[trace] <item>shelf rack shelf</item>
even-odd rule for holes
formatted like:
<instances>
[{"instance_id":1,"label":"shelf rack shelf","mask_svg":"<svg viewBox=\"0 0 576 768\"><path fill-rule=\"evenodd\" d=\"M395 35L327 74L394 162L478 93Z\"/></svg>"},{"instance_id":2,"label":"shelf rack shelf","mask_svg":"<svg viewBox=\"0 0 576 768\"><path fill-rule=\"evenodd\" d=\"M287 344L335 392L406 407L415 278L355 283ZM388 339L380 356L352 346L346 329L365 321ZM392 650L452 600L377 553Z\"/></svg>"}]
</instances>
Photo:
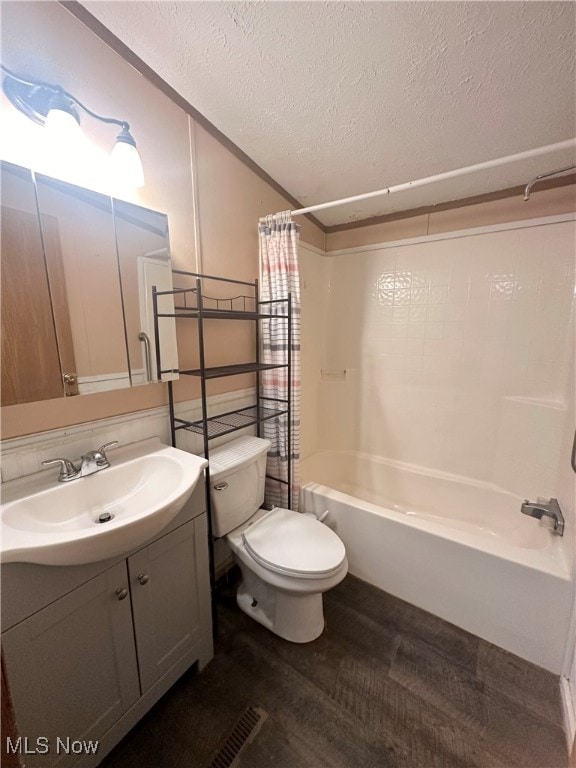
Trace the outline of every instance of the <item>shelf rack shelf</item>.
<instances>
[{"instance_id":1,"label":"shelf rack shelf","mask_svg":"<svg viewBox=\"0 0 576 768\"><path fill-rule=\"evenodd\" d=\"M169 406L172 443L175 447L177 430L185 430L202 436L205 457L209 460L211 440L255 425L259 437L262 423L282 416L286 416L287 444L292 447L291 420L291 375L292 301L290 293L285 299L260 301L258 280L248 282L173 269L174 278L193 282L189 286L166 291L152 290L157 371L160 379L164 373L176 373L200 378L202 419L189 421L176 416L172 380L168 381ZM205 337L205 322L214 320L225 321L252 321L255 325L255 361L230 365L208 366L206 362ZM185 370L162 369L159 326L159 320L167 318L197 320L198 335L199 367ZM256 401L254 405L209 416L207 401L207 382L213 379L248 373L256 374ZM277 319L287 323L287 350L285 362L278 364L261 363L260 356L261 323ZM286 369L288 385L287 399L267 397L261 393L261 372L274 369ZM208 521L210 556L210 573L213 602L213 621L216 628L215 599L215 575L211 511L210 474L208 466L206 473L206 501ZM234 286L241 286L244 293L231 297L215 297L207 294L204 287L213 283L220 284L228 291L235 290ZM159 312L158 298L168 294L174 298L174 309L172 313ZM287 480L267 476L273 480L287 485L289 508L291 504L292 465L289 460Z\"/></svg>"},{"instance_id":2,"label":"shelf rack shelf","mask_svg":"<svg viewBox=\"0 0 576 768\"><path fill-rule=\"evenodd\" d=\"M261 407L251 406L210 417L206 420L208 429L208 438L211 439L235 432L246 427L253 426L268 420L288 413L287 407L283 409L276 409ZM175 430L183 429L203 436L205 427L203 420L191 421L175 418Z\"/></svg>"},{"instance_id":3,"label":"shelf rack shelf","mask_svg":"<svg viewBox=\"0 0 576 768\"><path fill-rule=\"evenodd\" d=\"M212 379L262 371L267 370L287 367L285 364L281 365L273 364L251 363L235 364L235 365L211 367L203 369L180 370L179 373L181 374Z\"/></svg>"},{"instance_id":4,"label":"shelf rack shelf","mask_svg":"<svg viewBox=\"0 0 576 768\"><path fill-rule=\"evenodd\" d=\"M243 320L278 319L288 319L287 315L274 314L257 312L243 311L219 310L204 310L202 314L204 319L239 320ZM169 317L198 319L199 315L199 311L181 307L175 307L175 313L159 313L157 317Z\"/></svg>"}]
</instances>

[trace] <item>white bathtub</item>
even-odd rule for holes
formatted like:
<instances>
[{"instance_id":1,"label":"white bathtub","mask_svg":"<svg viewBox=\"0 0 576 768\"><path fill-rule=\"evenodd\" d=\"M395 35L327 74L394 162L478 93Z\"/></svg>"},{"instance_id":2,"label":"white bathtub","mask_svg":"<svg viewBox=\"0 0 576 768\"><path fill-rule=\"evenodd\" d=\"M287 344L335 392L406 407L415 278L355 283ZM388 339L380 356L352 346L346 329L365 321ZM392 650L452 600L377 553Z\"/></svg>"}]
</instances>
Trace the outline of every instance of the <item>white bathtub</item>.
<instances>
[{"instance_id":1,"label":"white bathtub","mask_svg":"<svg viewBox=\"0 0 576 768\"><path fill-rule=\"evenodd\" d=\"M521 499L493 485L353 452L321 451L302 461L302 510L318 514L329 511L326 521L345 542L351 574L553 672L561 673L574 592L563 539L537 520L520 514Z\"/></svg>"}]
</instances>

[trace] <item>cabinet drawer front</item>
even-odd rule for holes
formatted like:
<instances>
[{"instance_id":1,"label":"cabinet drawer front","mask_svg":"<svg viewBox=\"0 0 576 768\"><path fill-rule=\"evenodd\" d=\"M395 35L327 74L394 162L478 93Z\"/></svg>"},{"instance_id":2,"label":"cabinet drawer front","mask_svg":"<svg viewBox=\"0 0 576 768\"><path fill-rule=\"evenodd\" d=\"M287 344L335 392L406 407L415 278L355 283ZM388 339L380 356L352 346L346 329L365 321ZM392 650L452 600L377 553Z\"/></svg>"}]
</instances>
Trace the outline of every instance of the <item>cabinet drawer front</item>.
<instances>
[{"instance_id":1,"label":"cabinet drawer front","mask_svg":"<svg viewBox=\"0 0 576 768\"><path fill-rule=\"evenodd\" d=\"M128 562L142 694L159 679L190 650L200 637L203 617L200 610L197 581L198 559L196 555L197 537L194 521L190 521L129 558Z\"/></svg>"},{"instance_id":2,"label":"cabinet drawer front","mask_svg":"<svg viewBox=\"0 0 576 768\"><path fill-rule=\"evenodd\" d=\"M138 675L132 628L130 599L119 599L116 591L128 588L126 568L123 561L4 633L2 639L19 735L27 738L31 749L39 737L46 737L50 746L49 754L28 754L25 759L27 766L73 766L79 755L67 754L61 743L70 740L98 740L139 697Z\"/></svg>"}]
</instances>

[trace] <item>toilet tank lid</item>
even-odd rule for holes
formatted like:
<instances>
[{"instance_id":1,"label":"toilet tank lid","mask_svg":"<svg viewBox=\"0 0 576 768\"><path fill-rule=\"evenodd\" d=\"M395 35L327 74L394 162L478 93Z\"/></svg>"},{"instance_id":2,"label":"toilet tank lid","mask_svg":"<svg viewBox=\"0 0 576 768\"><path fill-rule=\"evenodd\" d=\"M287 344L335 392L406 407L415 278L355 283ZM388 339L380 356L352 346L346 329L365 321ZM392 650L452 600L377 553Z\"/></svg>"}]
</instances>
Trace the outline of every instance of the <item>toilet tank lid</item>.
<instances>
[{"instance_id":1,"label":"toilet tank lid","mask_svg":"<svg viewBox=\"0 0 576 768\"><path fill-rule=\"evenodd\" d=\"M210 451L209 464L211 482L219 477L239 469L244 465L250 463L269 450L271 446L271 441L257 437L245 436L231 441L215 449Z\"/></svg>"}]
</instances>

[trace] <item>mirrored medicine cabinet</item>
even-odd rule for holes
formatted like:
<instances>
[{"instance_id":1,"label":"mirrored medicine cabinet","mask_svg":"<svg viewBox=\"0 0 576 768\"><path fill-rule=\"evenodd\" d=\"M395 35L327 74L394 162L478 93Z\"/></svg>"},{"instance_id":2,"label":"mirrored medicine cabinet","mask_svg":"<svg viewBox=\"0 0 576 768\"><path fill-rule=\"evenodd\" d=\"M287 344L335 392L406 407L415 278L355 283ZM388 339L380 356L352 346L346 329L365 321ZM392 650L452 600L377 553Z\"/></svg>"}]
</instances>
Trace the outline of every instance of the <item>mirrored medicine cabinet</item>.
<instances>
[{"instance_id":1,"label":"mirrored medicine cabinet","mask_svg":"<svg viewBox=\"0 0 576 768\"><path fill-rule=\"evenodd\" d=\"M1 186L1 242L2 406L128 387L158 381L152 302L152 285L161 291L173 289L167 215L39 174L4 161L0 162ZM178 370L175 322L173 318L159 319L161 369ZM159 312L173 313L173 297L159 297ZM179 376L176 372L162 374L162 381Z\"/></svg>"}]
</instances>

